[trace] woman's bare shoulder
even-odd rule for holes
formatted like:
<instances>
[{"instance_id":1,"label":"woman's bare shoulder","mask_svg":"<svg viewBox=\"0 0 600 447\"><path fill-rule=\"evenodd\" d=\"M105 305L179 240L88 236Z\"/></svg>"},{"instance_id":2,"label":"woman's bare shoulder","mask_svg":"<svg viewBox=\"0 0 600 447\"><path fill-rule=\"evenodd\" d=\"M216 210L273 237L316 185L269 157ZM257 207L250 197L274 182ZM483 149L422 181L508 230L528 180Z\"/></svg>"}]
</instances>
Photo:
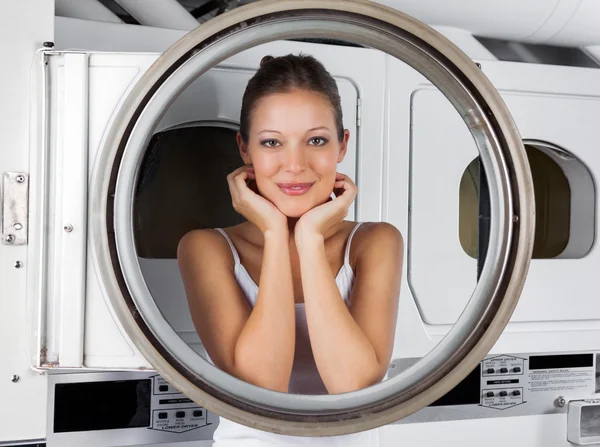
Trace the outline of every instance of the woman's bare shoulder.
<instances>
[{"instance_id":1,"label":"woman's bare shoulder","mask_svg":"<svg viewBox=\"0 0 600 447\"><path fill-rule=\"evenodd\" d=\"M233 262L233 255L226 239L215 229L195 229L185 234L181 239L178 245L177 253L177 257L180 262L201 262L206 259L207 260Z\"/></svg>"},{"instance_id":2,"label":"woman's bare shoulder","mask_svg":"<svg viewBox=\"0 0 600 447\"><path fill-rule=\"evenodd\" d=\"M402 253L404 246L403 236L399 230L393 225L387 222L363 222L356 232L353 240L352 257L356 259L374 252L380 253L394 251Z\"/></svg>"}]
</instances>

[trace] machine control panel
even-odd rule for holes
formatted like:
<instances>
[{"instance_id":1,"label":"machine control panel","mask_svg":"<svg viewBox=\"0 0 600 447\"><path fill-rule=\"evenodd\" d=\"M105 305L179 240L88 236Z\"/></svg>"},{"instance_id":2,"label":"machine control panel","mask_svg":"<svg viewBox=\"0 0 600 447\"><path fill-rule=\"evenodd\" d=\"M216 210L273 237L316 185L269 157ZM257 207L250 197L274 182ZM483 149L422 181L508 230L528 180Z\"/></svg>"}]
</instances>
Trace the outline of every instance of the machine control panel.
<instances>
[{"instance_id":1,"label":"machine control panel","mask_svg":"<svg viewBox=\"0 0 600 447\"><path fill-rule=\"evenodd\" d=\"M600 399L600 352L577 353L511 354L489 355L460 383L444 396L421 410L396 423L402 423L501 417L512 416L559 413L567 412L567 402L580 399ZM418 359L395 359L388 371L388 378L392 378L418 361Z\"/></svg>"},{"instance_id":2,"label":"machine control panel","mask_svg":"<svg viewBox=\"0 0 600 447\"><path fill-rule=\"evenodd\" d=\"M514 356L500 355L487 358L481 363L481 387L482 393L481 406L490 408L505 409L519 405L523 403L523 382L521 379L524 374L525 364L526 359Z\"/></svg>"},{"instance_id":3,"label":"machine control panel","mask_svg":"<svg viewBox=\"0 0 600 447\"><path fill-rule=\"evenodd\" d=\"M91 373L49 374L49 397L47 447L67 447L85 445L89 447L113 447L117 446L170 443L188 441L210 440L219 422L219 417L200 406L179 391L155 372L89 372Z\"/></svg>"},{"instance_id":4,"label":"machine control panel","mask_svg":"<svg viewBox=\"0 0 600 447\"><path fill-rule=\"evenodd\" d=\"M196 429L209 425L207 418L207 410L198 406L190 399L183 395L163 378L156 374L152 379L153 389L153 402L150 428L156 430L167 431L175 433L179 433Z\"/></svg>"}]
</instances>

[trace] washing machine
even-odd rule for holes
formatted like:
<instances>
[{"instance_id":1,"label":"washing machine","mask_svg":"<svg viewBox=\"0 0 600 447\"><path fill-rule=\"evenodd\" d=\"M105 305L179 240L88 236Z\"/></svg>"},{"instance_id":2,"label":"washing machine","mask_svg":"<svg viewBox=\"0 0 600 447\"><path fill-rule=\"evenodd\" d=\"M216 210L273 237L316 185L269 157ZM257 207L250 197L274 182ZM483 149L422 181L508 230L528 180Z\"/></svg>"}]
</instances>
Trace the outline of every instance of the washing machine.
<instances>
[{"instance_id":1,"label":"washing machine","mask_svg":"<svg viewBox=\"0 0 600 447\"><path fill-rule=\"evenodd\" d=\"M29 170L3 172L3 242L27 247L26 280L27 350L31 366L49 375L48 445L78 445L85 431L90 446L123 445L122 426L92 427L84 417L80 427L56 427L56 414L85 403L77 400L88 393L116 402L119 396L130 396L130 444L211 439L219 415L266 430L282 429L291 434L332 435L382 426L383 445L391 445L407 432L422 439L429 423L463 424L477 432L509 423L527 425L528 417L552 417L572 441L589 442L600 436L592 422L597 414L600 324L600 306L594 298L596 205L594 171L600 160L594 150L594 123L600 111L600 70L484 60L477 65L446 39L412 18L366 2L297 2L285 0L237 10L194 31L162 54L54 50L51 45L40 49L33 64ZM384 383L343 396L284 396L244 383L209 366L189 314L175 255L178 241L190 229L233 225L242 221L231 207L225 176L241 164L235 140L243 91L263 56L302 52L316 56L334 76L342 98L344 125L350 132L349 152L339 170L355 179L359 192L348 218L360 221L389 221L404 234L406 253L393 358ZM565 436L551 445L568 445Z\"/></svg>"},{"instance_id":2,"label":"washing machine","mask_svg":"<svg viewBox=\"0 0 600 447\"><path fill-rule=\"evenodd\" d=\"M103 288L88 239L90 220L94 218L89 207L88 188L107 129L111 126L121 103L148 67L159 60L160 54L72 52L41 50L33 68L39 89L35 109L43 126L34 126L33 170L27 175L29 214L40 218L38 233L30 223L27 245L38 265L29 264L31 296L30 306L29 347L32 367L50 370L49 446L82 441L71 433L100 428L93 425L54 426L54 418L65 420L60 413L80 404L75 397L98 394L115 401L121 392L125 401L140 394L150 396L151 417L140 422L177 435L177 439L211 439L219 418L199 408L156 373L142 372L153 368L122 329ZM176 258L178 240L191 229L235 225L245 220L233 209L225 176L242 165L236 141L243 92L263 56L307 52L322 60L335 79L340 93L345 128L350 130L348 153L338 170L356 179L359 131L366 127L369 135L383 118L383 88L374 74L384 72L384 57L365 49L340 47L332 58L330 45L281 41L262 45L228 58L198 78L167 108L151 138L137 181L135 197L137 262L159 309L180 339L200 356L207 356L192 323ZM4 181L18 186L21 174L9 174ZM111 391L111 385L127 379L128 387ZM358 55L369 64L346 63ZM373 165L367 158L363 174L375 178L367 173ZM64 371L83 370L88 374L56 374ZM13 226L14 244L23 243ZM104 428L101 437L104 444L110 438ZM354 218L358 210L353 204L348 213ZM164 441L153 434L146 441ZM361 194L356 203L370 198ZM91 374L100 370L117 372ZM89 433L83 434L89 443Z\"/></svg>"},{"instance_id":3,"label":"washing machine","mask_svg":"<svg viewBox=\"0 0 600 447\"><path fill-rule=\"evenodd\" d=\"M454 420L454 429L443 425L442 433L464 431L467 442L482 442L487 433L502 432L525 445L559 445L584 445L598 442L597 409L592 409L600 391L599 322L594 267L598 253L595 245L598 207L595 173L598 162L594 122L600 113L599 69L483 60L479 66L494 85L511 112L523 140L533 180L536 218L532 259L520 300L502 334L478 367L449 395L398 423ZM398 325L396 346L398 357L390 372L401 371L442 340L460 317L482 271L478 251L487 247L480 242L489 234L486 178L470 132L447 98L429 83L415 79L411 84L391 83L389 120L406 124L391 128L387 147L388 171L384 183L383 217L408 233L406 283L400 305L402 324ZM388 66L389 79L405 76L403 65L392 59ZM544 419L552 420L544 437L527 425ZM385 427L390 441L402 431L396 427ZM423 436L426 428L407 428L409 432ZM577 405L591 405L583 417Z\"/></svg>"}]
</instances>

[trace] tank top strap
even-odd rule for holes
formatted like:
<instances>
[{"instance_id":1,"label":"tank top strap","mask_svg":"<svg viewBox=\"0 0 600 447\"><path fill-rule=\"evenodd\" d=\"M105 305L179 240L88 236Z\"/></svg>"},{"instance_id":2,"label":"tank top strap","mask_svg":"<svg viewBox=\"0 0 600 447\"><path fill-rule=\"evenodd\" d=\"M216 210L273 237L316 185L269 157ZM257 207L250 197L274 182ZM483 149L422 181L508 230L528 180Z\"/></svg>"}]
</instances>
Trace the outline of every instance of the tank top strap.
<instances>
[{"instance_id":1,"label":"tank top strap","mask_svg":"<svg viewBox=\"0 0 600 447\"><path fill-rule=\"evenodd\" d=\"M352 240L354 235L356 231L362 223L363 222L358 222L354 227L351 232L349 236L347 241L345 250L344 263L345 265L349 265L350 261L350 249Z\"/></svg>"},{"instance_id":2,"label":"tank top strap","mask_svg":"<svg viewBox=\"0 0 600 447\"><path fill-rule=\"evenodd\" d=\"M236 265L240 264L240 259L237 251L231 239L230 238L222 228L215 228L215 231L216 230L222 234L227 241L231 249L234 258L235 264Z\"/></svg>"}]
</instances>

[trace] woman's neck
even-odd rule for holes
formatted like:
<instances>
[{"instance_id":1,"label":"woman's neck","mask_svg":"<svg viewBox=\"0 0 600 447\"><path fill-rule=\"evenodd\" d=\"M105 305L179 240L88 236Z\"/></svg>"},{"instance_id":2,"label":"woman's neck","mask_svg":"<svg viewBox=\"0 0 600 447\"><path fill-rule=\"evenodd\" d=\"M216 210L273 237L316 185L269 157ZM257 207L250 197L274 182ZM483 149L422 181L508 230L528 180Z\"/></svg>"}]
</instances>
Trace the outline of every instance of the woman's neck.
<instances>
[{"instance_id":1,"label":"woman's neck","mask_svg":"<svg viewBox=\"0 0 600 447\"><path fill-rule=\"evenodd\" d=\"M288 229L290 237L291 238L295 237L294 236L295 230L296 225L300 218L295 218L287 217Z\"/></svg>"}]
</instances>

